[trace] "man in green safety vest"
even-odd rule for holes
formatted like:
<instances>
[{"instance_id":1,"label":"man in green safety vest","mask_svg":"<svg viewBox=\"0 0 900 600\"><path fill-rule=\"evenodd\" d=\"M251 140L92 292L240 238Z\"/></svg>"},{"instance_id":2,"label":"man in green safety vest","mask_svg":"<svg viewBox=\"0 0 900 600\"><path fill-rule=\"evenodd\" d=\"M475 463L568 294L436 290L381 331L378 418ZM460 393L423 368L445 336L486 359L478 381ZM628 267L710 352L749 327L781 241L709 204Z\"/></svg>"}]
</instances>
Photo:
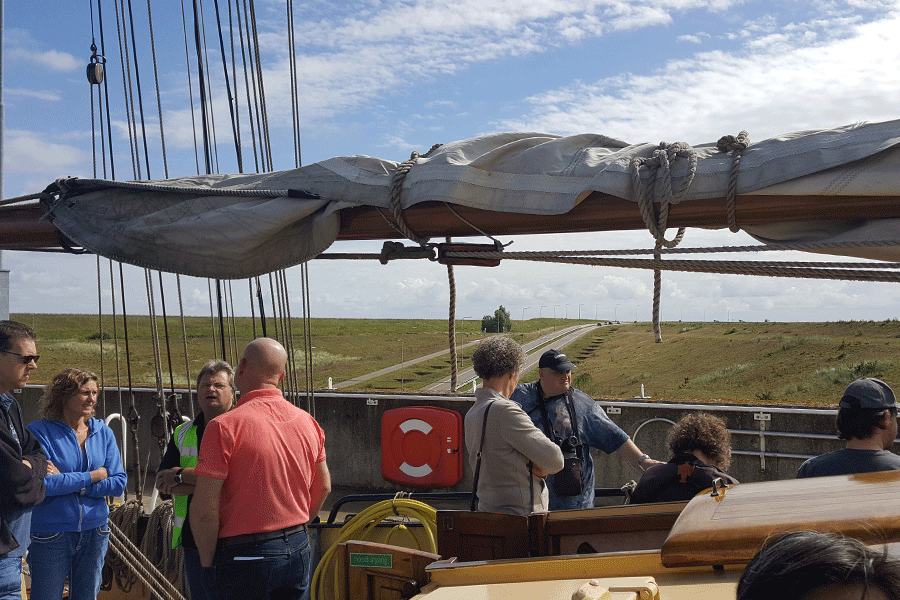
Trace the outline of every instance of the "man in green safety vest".
<instances>
[{"instance_id":1,"label":"man in green safety vest","mask_svg":"<svg viewBox=\"0 0 900 600\"><path fill-rule=\"evenodd\" d=\"M197 464L201 441L208 421L226 412L233 406L235 397L234 370L228 363L220 360L212 360L203 366L197 377L197 397L202 411L193 420L178 426L170 440L157 474L156 485L160 492L174 495L175 520L173 531L172 548L182 546L184 551L185 571L192 600L210 600L203 585L199 555L188 521L188 509L196 483L194 468Z\"/></svg>"}]
</instances>

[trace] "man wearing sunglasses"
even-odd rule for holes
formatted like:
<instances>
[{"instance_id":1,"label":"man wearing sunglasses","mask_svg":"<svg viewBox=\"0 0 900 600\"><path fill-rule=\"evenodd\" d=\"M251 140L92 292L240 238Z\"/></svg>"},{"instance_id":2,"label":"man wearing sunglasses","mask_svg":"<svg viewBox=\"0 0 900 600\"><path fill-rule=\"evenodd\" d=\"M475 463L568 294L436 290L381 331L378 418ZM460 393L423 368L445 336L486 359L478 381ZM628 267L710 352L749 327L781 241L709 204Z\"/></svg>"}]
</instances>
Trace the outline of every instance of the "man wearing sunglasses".
<instances>
[{"instance_id":1,"label":"man wearing sunglasses","mask_svg":"<svg viewBox=\"0 0 900 600\"><path fill-rule=\"evenodd\" d=\"M30 543L31 508L44 499L45 491L43 480L47 473L48 466L45 454L37 439L24 425L19 404L8 392L24 387L32 371L37 368L36 335L30 327L17 322L0 320L0 600L21 599L21 577L22 559Z\"/></svg>"}]
</instances>

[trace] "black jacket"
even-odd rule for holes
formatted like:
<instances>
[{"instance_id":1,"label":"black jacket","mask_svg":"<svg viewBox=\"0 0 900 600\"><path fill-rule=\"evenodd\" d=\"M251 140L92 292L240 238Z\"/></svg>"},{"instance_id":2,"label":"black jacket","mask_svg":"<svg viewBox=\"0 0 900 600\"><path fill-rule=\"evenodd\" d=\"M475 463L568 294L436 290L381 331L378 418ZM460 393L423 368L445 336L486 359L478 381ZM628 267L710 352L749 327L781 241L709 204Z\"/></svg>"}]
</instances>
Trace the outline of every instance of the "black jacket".
<instances>
[{"instance_id":1,"label":"black jacket","mask_svg":"<svg viewBox=\"0 0 900 600\"><path fill-rule=\"evenodd\" d=\"M713 479L720 478L729 485L739 482L717 467L702 462L692 454L681 454L673 457L668 463L651 467L645 471L630 498L629 504L691 500L697 493L712 487Z\"/></svg>"},{"instance_id":2,"label":"black jacket","mask_svg":"<svg viewBox=\"0 0 900 600\"><path fill-rule=\"evenodd\" d=\"M18 444L8 427L5 404L0 400L0 556L18 548L22 541L16 540L9 527L8 517L15 511L33 506L44 500L45 490L43 480L47 473L47 463L46 456L37 438L25 427L18 403L13 399L9 405L8 414L19 437ZM31 469L22 463L23 458L30 463Z\"/></svg>"}]
</instances>

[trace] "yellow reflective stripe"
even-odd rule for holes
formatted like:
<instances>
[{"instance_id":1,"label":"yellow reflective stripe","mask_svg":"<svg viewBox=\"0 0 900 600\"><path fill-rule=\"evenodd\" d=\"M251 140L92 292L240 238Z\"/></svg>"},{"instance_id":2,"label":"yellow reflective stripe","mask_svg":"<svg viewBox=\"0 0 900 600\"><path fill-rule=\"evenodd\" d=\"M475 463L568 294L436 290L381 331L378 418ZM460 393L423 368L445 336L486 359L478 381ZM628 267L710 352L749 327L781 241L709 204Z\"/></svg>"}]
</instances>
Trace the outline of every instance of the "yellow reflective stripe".
<instances>
[{"instance_id":1,"label":"yellow reflective stripe","mask_svg":"<svg viewBox=\"0 0 900 600\"><path fill-rule=\"evenodd\" d=\"M198 461L198 454L199 450L197 436L197 428L193 420L175 427L174 436L175 442L180 454L180 467L184 468L197 466ZM182 544L182 533L184 522L187 516L187 495L174 495L174 510L175 516L173 526L172 548L176 548Z\"/></svg>"}]
</instances>

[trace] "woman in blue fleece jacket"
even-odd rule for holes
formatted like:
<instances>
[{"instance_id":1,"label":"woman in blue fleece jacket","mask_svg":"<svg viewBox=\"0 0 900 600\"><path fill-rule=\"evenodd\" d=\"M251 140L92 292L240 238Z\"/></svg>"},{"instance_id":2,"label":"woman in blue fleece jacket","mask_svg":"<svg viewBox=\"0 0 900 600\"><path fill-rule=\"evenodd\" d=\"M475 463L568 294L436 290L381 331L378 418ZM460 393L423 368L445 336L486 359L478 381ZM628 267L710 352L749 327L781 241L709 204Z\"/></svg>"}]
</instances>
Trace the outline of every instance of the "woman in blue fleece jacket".
<instances>
[{"instance_id":1,"label":"woman in blue fleece jacket","mask_svg":"<svg viewBox=\"0 0 900 600\"><path fill-rule=\"evenodd\" d=\"M93 417L98 391L98 380L96 375L88 371L72 368L63 371L54 377L44 394L43 419L27 425L39 440L48 457L48 474L44 481L46 488L45 500L33 508L31 528L32 538L27 559L32 575L31 599L36 600L62 599L65 580L69 579L69 600L93 600L98 595L109 537L107 496L117 496L123 493L127 480L113 432L102 420Z\"/></svg>"}]
</instances>

